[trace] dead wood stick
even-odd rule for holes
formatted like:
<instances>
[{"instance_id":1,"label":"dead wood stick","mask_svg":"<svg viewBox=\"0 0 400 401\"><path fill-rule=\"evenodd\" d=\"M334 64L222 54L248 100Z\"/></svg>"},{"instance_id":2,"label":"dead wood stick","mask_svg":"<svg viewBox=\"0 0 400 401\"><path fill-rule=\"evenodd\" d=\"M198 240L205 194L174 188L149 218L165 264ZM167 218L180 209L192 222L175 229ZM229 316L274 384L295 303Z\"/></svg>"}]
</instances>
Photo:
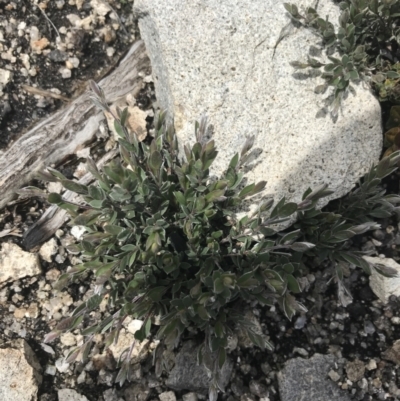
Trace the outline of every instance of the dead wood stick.
<instances>
[{"instance_id":1,"label":"dead wood stick","mask_svg":"<svg viewBox=\"0 0 400 401\"><path fill-rule=\"evenodd\" d=\"M62 160L90 142L98 130L100 121L104 119L102 112L96 108L90 99L88 90L70 102L63 108L48 118L39 122L36 126L23 134L5 149L0 151L0 210L15 197L15 191L31 180L37 170ZM143 77L150 73L150 64L143 41L137 41L117 67L106 77L99 82L105 93L106 99L113 103L124 98L129 93L138 93L143 86Z\"/></svg>"},{"instance_id":2,"label":"dead wood stick","mask_svg":"<svg viewBox=\"0 0 400 401\"><path fill-rule=\"evenodd\" d=\"M55 93L45 90L27 85L24 84L20 86L25 91L34 95L39 95L45 97L50 97L56 99L61 100L65 102L69 102L71 99L65 96Z\"/></svg>"}]
</instances>

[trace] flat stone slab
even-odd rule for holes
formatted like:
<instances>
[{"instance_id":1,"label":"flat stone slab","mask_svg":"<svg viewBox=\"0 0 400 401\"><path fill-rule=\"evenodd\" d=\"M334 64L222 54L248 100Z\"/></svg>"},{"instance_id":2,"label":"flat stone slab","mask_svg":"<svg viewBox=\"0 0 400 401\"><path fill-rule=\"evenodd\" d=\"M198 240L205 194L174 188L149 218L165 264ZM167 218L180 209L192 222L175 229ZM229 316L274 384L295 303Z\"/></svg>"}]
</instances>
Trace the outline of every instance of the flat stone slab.
<instances>
[{"instance_id":1,"label":"flat stone slab","mask_svg":"<svg viewBox=\"0 0 400 401\"><path fill-rule=\"evenodd\" d=\"M88 401L88 400L85 396L78 393L75 390L71 389L60 389L62 390L58 390L58 401Z\"/></svg>"},{"instance_id":2,"label":"flat stone slab","mask_svg":"<svg viewBox=\"0 0 400 401\"><path fill-rule=\"evenodd\" d=\"M9 401L37 401L38 386L42 381L42 377L40 373L41 367L34 353L25 340L17 340L9 347L0 349L0 400Z\"/></svg>"},{"instance_id":3,"label":"flat stone slab","mask_svg":"<svg viewBox=\"0 0 400 401\"><path fill-rule=\"evenodd\" d=\"M32 253L23 251L22 249L15 244L11 243L3 243L0 250L0 287L10 281L14 281L29 276L33 276L41 274L41 268L38 257L37 255Z\"/></svg>"},{"instance_id":4,"label":"flat stone slab","mask_svg":"<svg viewBox=\"0 0 400 401\"><path fill-rule=\"evenodd\" d=\"M328 377L328 372L334 367L335 357L332 355L327 355L315 354L312 358L306 359L298 358L292 359L285 363L285 367L278 375L279 390L281 401L350 401L351 399L347 392L339 388L337 384L331 381Z\"/></svg>"},{"instance_id":5,"label":"flat stone slab","mask_svg":"<svg viewBox=\"0 0 400 401\"><path fill-rule=\"evenodd\" d=\"M235 0L136 0L134 10L138 14L141 33L151 60L157 98L161 108L166 109L173 119L181 143L194 143L194 122L206 114L214 128L212 137L216 142L219 154L211 172L218 175L226 168L232 156L241 149L246 135L256 135L252 160L245 176L249 182L264 180L268 182L262 196L299 201L305 190L327 183L335 192L329 199L340 197L347 193L378 158L381 152L382 136L380 106L366 84L353 85L354 89L343 102L336 122L327 110L332 98L326 99L332 92L321 95L314 92L315 87L325 82L316 72L296 71L289 63L296 60L306 60L312 46L319 52L319 38L309 30L292 26L283 5L284 0L254 0L247 2ZM320 15L336 24L340 14L338 6L330 0L325 0L318 7ZM312 4L308 0L291 0L301 9ZM288 34L277 44L283 28ZM315 57L324 62L324 53Z\"/></svg>"},{"instance_id":6,"label":"flat stone slab","mask_svg":"<svg viewBox=\"0 0 400 401\"><path fill-rule=\"evenodd\" d=\"M400 296L400 265L394 260L390 258L381 258L377 257L363 256L364 259L372 265L383 270L388 269L392 270L397 271L398 277L386 277L381 274L374 269L371 270L371 274L369 277L369 284L372 290L375 294L383 303L387 303L391 295L398 297Z\"/></svg>"}]
</instances>

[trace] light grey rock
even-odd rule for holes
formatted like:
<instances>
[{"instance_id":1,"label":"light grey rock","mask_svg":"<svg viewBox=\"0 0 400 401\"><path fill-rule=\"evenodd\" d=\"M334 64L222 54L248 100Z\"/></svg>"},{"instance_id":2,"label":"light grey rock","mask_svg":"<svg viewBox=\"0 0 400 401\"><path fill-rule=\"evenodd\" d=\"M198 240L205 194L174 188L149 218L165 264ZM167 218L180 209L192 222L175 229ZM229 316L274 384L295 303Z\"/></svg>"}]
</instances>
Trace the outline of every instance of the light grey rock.
<instances>
[{"instance_id":1,"label":"light grey rock","mask_svg":"<svg viewBox=\"0 0 400 401\"><path fill-rule=\"evenodd\" d=\"M77 384L81 384L85 382L86 380L86 372L84 371L82 371L77 378Z\"/></svg>"},{"instance_id":2,"label":"light grey rock","mask_svg":"<svg viewBox=\"0 0 400 401\"><path fill-rule=\"evenodd\" d=\"M10 80L12 76L12 72L8 70L0 69L0 84L5 86Z\"/></svg>"},{"instance_id":3,"label":"light grey rock","mask_svg":"<svg viewBox=\"0 0 400 401\"><path fill-rule=\"evenodd\" d=\"M123 398L119 397L115 388L111 389L109 389L103 392L103 395L104 401L124 401Z\"/></svg>"},{"instance_id":4,"label":"light grey rock","mask_svg":"<svg viewBox=\"0 0 400 401\"><path fill-rule=\"evenodd\" d=\"M382 302L387 303L391 295L400 296L400 266L397 262L390 258L384 258L376 257L364 256L362 257L372 265L376 265L377 267L393 269L398 272L398 277L386 277L376 271L372 268L372 273L369 277L369 284L372 290L375 294Z\"/></svg>"},{"instance_id":5,"label":"light grey rock","mask_svg":"<svg viewBox=\"0 0 400 401\"><path fill-rule=\"evenodd\" d=\"M45 374L46 374L54 376L56 374L57 370L55 366L53 365L48 365L47 367L46 365Z\"/></svg>"},{"instance_id":6,"label":"light grey rock","mask_svg":"<svg viewBox=\"0 0 400 401\"><path fill-rule=\"evenodd\" d=\"M65 358L61 357L62 358L57 359L55 363L56 368L60 373L64 373L68 371L70 364L65 361Z\"/></svg>"},{"instance_id":7,"label":"light grey rock","mask_svg":"<svg viewBox=\"0 0 400 401\"><path fill-rule=\"evenodd\" d=\"M356 382L360 380L364 377L365 369L365 365L361 360L357 359L356 360L347 362L345 367L347 376L349 380L353 381L351 382Z\"/></svg>"},{"instance_id":8,"label":"light grey rock","mask_svg":"<svg viewBox=\"0 0 400 401\"><path fill-rule=\"evenodd\" d=\"M284 369L278 373L278 379L281 401L325 401L329 400L342 401L350 401L350 397L348 393L340 388L328 378L328 374L334 366L335 359L333 355L327 355L315 354L312 358L308 359L298 358L292 359L285 363Z\"/></svg>"},{"instance_id":9,"label":"light grey rock","mask_svg":"<svg viewBox=\"0 0 400 401\"><path fill-rule=\"evenodd\" d=\"M107 15L112 9L108 4L103 2L100 0L91 0L90 3L91 7L96 10L97 15L103 16L103 17Z\"/></svg>"},{"instance_id":10,"label":"light grey rock","mask_svg":"<svg viewBox=\"0 0 400 401\"><path fill-rule=\"evenodd\" d=\"M70 231L73 236L78 240L81 240L84 233L85 233L86 229L84 226L74 226Z\"/></svg>"},{"instance_id":11,"label":"light grey rock","mask_svg":"<svg viewBox=\"0 0 400 401\"><path fill-rule=\"evenodd\" d=\"M68 54L65 52L58 50L60 49L54 49L56 50L52 50L47 56L49 59L55 62L65 62L68 58Z\"/></svg>"},{"instance_id":12,"label":"light grey rock","mask_svg":"<svg viewBox=\"0 0 400 401\"><path fill-rule=\"evenodd\" d=\"M159 393L159 397L160 401L176 401L176 397L174 392L172 391L166 391L168 392L164 392L160 394Z\"/></svg>"},{"instance_id":13,"label":"light grey rock","mask_svg":"<svg viewBox=\"0 0 400 401\"><path fill-rule=\"evenodd\" d=\"M26 252L16 245L12 243L3 243L0 252L0 288L5 283L9 281L14 281L29 276L34 276L41 273L41 269L37 255L32 253Z\"/></svg>"},{"instance_id":14,"label":"light grey rock","mask_svg":"<svg viewBox=\"0 0 400 401\"><path fill-rule=\"evenodd\" d=\"M63 79L67 79L71 78L72 74L70 69L66 68L61 68L59 71Z\"/></svg>"},{"instance_id":15,"label":"light grey rock","mask_svg":"<svg viewBox=\"0 0 400 401\"><path fill-rule=\"evenodd\" d=\"M382 353L382 358L386 360L388 360L396 364L396 365L400 365L400 340L396 340L391 347L390 347Z\"/></svg>"},{"instance_id":16,"label":"light grey rock","mask_svg":"<svg viewBox=\"0 0 400 401\"><path fill-rule=\"evenodd\" d=\"M133 342L134 344L131 354L131 363L134 364L145 360L151 351L149 350L150 340L146 339L140 342L140 341L135 340L134 335L124 329L121 329L118 339L117 344L112 343L109 348L113 355L116 360L120 360L119 359L125 350L130 348Z\"/></svg>"},{"instance_id":17,"label":"light grey rock","mask_svg":"<svg viewBox=\"0 0 400 401\"><path fill-rule=\"evenodd\" d=\"M76 343L76 339L75 335L70 332L65 332L67 333L63 333L60 337L60 340L62 344L69 347L75 345Z\"/></svg>"},{"instance_id":18,"label":"light grey rock","mask_svg":"<svg viewBox=\"0 0 400 401\"><path fill-rule=\"evenodd\" d=\"M138 383L140 384L136 384L132 385L125 389L124 393L125 399L125 401L146 401L149 397L150 393L150 389L142 384Z\"/></svg>"},{"instance_id":19,"label":"light grey rock","mask_svg":"<svg viewBox=\"0 0 400 401\"><path fill-rule=\"evenodd\" d=\"M375 360L373 359L371 359L366 366L366 369L370 371L373 370L377 369L377 364Z\"/></svg>"},{"instance_id":20,"label":"light grey rock","mask_svg":"<svg viewBox=\"0 0 400 401\"><path fill-rule=\"evenodd\" d=\"M255 380L251 380L249 384L249 389L251 393L252 394L257 396L261 398L269 396L268 395L268 391L265 385Z\"/></svg>"},{"instance_id":21,"label":"light grey rock","mask_svg":"<svg viewBox=\"0 0 400 401\"><path fill-rule=\"evenodd\" d=\"M307 319L305 315L300 315L296 320L294 326L295 329L299 330L303 329L306 324L307 320Z\"/></svg>"},{"instance_id":22,"label":"light grey rock","mask_svg":"<svg viewBox=\"0 0 400 401\"><path fill-rule=\"evenodd\" d=\"M182 400L185 401L198 401L198 397L196 393L190 392L188 393L187 393L183 395L182 396Z\"/></svg>"},{"instance_id":23,"label":"light grey rock","mask_svg":"<svg viewBox=\"0 0 400 401\"><path fill-rule=\"evenodd\" d=\"M333 381L335 382L339 381L340 377L340 376L335 370L331 369L328 373L329 378Z\"/></svg>"},{"instance_id":24,"label":"light grey rock","mask_svg":"<svg viewBox=\"0 0 400 401\"><path fill-rule=\"evenodd\" d=\"M197 364L197 354L198 348L194 342L188 340L182 347L176 357L175 365L169 374L169 376L165 383L169 387L176 391L187 390L202 394L208 394L208 391L210 380L204 367ZM221 373L220 384L222 388L225 388L229 381L233 368L233 364L230 358L228 356Z\"/></svg>"},{"instance_id":25,"label":"light grey rock","mask_svg":"<svg viewBox=\"0 0 400 401\"><path fill-rule=\"evenodd\" d=\"M194 143L194 121L206 114L214 129L210 136L215 139L219 154L210 172L217 175L225 169L234 153L240 150L247 135L255 135L252 160L244 176L251 182L266 180L267 185L261 196L300 201L304 191L327 183L336 192L322 202L345 195L380 156L382 141L381 115L379 103L365 84L356 85L343 102L337 121L333 122L328 112L326 96L314 94L315 87L325 81L315 72L296 72L289 63L295 60L306 60L311 45L318 49L319 38L309 30L292 26L283 6L284 0L255 0L248 2L237 0L151 0L136 0L134 10L139 17L139 26L151 60L157 99L173 118L180 143ZM321 1L318 10L322 16L337 24L340 10L331 0ZM312 4L309 0L292 0L301 9ZM276 45L282 31L287 25L289 34ZM242 211L257 206L250 201L243 204ZM318 59L325 60L323 53Z\"/></svg>"},{"instance_id":26,"label":"light grey rock","mask_svg":"<svg viewBox=\"0 0 400 401\"><path fill-rule=\"evenodd\" d=\"M40 373L41 367L34 353L25 340L16 340L11 346L0 350L0 400L25 401L36 401L38 388L42 381L42 377Z\"/></svg>"},{"instance_id":27,"label":"light grey rock","mask_svg":"<svg viewBox=\"0 0 400 401\"><path fill-rule=\"evenodd\" d=\"M42 245L39 251L39 254L43 260L49 263L53 262L52 261L52 256L56 254L58 249L58 247L57 242L55 238L53 238L48 241Z\"/></svg>"},{"instance_id":28,"label":"light grey rock","mask_svg":"<svg viewBox=\"0 0 400 401\"><path fill-rule=\"evenodd\" d=\"M87 397L84 396L72 389L60 389L62 390L58 390L58 401L88 401Z\"/></svg>"}]
</instances>

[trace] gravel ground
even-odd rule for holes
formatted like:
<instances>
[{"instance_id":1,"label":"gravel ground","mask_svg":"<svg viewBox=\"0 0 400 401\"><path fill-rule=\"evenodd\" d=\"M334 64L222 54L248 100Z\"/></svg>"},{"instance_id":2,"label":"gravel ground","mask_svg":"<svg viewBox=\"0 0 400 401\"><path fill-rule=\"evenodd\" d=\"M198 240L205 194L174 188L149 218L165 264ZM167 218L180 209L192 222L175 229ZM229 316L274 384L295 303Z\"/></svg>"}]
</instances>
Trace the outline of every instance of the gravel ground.
<instances>
[{"instance_id":1,"label":"gravel ground","mask_svg":"<svg viewBox=\"0 0 400 401\"><path fill-rule=\"evenodd\" d=\"M387 305L379 301L370 288L367 276L359 269L348 268L345 283L353 297L352 302L345 308L338 303L337 284L331 279L332 271L330 264L320 265L310 260L311 272L308 277L309 286L300 299L308 309L307 313L295 317L289 322L277 308L266 309L255 306L249 309L260 323L263 332L275 346L275 352L262 351L239 341L239 345L231 354L234 368L226 393L220 395L220 400L259 400L280 401L278 381L278 374L283 368L285 362L296 357L308 358L317 353L335 355L337 367L329 372L330 379L339 387L346 390L353 400L400 400L400 351L393 345L400 337L400 300L392 295ZM134 380L121 388L113 383L117 373L114 358L121 351L113 349L114 356L103 354L103 336L96 337L95 345L88 363L64 364L62 358L71 347L83 340L78 330L64 335L53 343L44 346L43 338L58 322L93 293L93 286L89 280L78 282L57 293L51 288L58 276L69 266L80 262L78 255L69 254L64 247L76 241L79 232L65 224L39 251L43 275L18 280L8 284L0 290L0 341L4 343L17 338L25 338L36 354L44 371L44 380L39 391L39 401L56 400L58 388L70 388L92 400L112 401L116 393L123 400L131 400L133 388L141 400L163 399L158 396L172 390L165 385L166 375L156 379L151 356L134 365ZM21 234L43 213L47 205L32 199L22 203L14 203L0 213L0 232L11 229L13 234L0 238L0 243L14 243L21 246ZM400 233L397 218L381 220L382 229L355 238L354 245L382 258L389 257L399 261ZM187 391L174 391L176 399L205 398L200 394L195 395ZM84 325L89 325L97 319L107 316L107 310L102 306L99 312L93 313ZM389 186L399 181L399 174L395 173L387 179ZM124 335L129 339L129 324ZM154 348L155 344L150 342L148 350Z\"/></svg>"},{"instance_id":2,"label":"gravel ground","mask_svg":"<svg viewBox=\"0 0 400 401\"><path fill-rule=\"evenodd\" d=\"M328 374L331 381L355 400L400 400L400 348L395 342L400 339L400 300L394 296L385 304L378 300L370 288L367 276L360 270L348 266L345 283L354 299L346 308L339 304L337 286L332 277L331 265L309 261L308 286L300 298L309 311L288 321L277 308L267 309L254 305L250 309L275 347L274 353L249 347L242 340L231 354L234 369L225 393L219 396L220 400L247 400L280 401L278 375L287 360L299 357L308 358L317 353L335 355L336 365ZM136 25L130 12L133 3L114 1L105 2L80 0L41 2L0 0L0 148L6 146L39 118L47 116L67 101L81 92L82 86L88 78L97 78L109 70L138 34ZM93 285L89 279L71 285L60 292L53 290L54 282L66 268L79 263L79 256L68 253L65 246L75 242L79 233L66 224L38 251L42 274L17 280L0 287L0 343L5 344L17 338L24 338L35 352L43 369L43 382L39 388L38 399L44 401L61 399L58 389L73 389L90 401L173 400L195 401L206 396L183 390L171 392L165 383L167 376L156 378L151 359L146 353L156 345L151 341L133 366L133 383L126 382L122 387L113 384L116 374L116 358L122 349L113 349L112 354L104 352L103 336L96 336L94 348L87 363L64 364L63 358L70 347L83 341L78 329L47 345L43 345L43 338L59 321L93 293ZM0 212L0 246L10 242L22 247L22 235L44 212L49 205L37 199L12 202ZM354 238L353 245L376 256L399 260L400 232L397 217L380 221L382 229ZM148 127L151 122L154 90L150 81L137 98L138 106L148 113ZM81 160L75 156L59 167L69 178L73 176ZM90 151L97 158L106 144L109 148L115 145L111 138L99 138ZM399 173L394 173L384 182L389 192L399 193ZM33 94L32 89L22 85L29 86L63 96L64 100ZM100 311L93 313L84 324L88 325L109 313L102 305ZM132 326L128 324L123 337L129 340ZM170 360L172 367L176 356L172 354Z\"/></svg>"},{"instance_id":3,"label":"gravel ground","mask_svg":"<svg viewBox=\"0 0 400 401\"><path fill-rule=\"evenodd\" d=\"M117 0L58 0L54 1L44 0L0 0L0 149L3 149L39 119L48 116L64 104L75 98L84 91L88 80L104 76L116 63L127 50L138 35L137 26L132 14L132 0L121 1Z\"/></svg>"}]
</instances>

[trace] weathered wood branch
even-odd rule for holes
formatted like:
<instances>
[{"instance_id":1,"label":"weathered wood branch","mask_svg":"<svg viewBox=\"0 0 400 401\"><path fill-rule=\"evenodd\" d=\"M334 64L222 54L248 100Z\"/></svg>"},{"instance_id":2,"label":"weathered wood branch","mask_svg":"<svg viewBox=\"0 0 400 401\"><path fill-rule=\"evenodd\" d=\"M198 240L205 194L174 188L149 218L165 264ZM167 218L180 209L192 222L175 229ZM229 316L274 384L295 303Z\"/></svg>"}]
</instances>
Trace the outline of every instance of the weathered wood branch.
<instances>
[{"instance_id":1,"label":"weathered wood branch","mask_svg":"<svg viewBox=\"0 0 400 401\"><path fill-rule=\"evenodd\" d=\"M4 207L15 195L16 190L31 180L35 172L43 167L60 161L81 148L93 138L99 126L100 121L104 119L103 113L95 107L89 98L89 92L87 91L71 102L71 103L48 118L42 121L15 141L5 150L0 152L0 209ZM138 41L132 45L131 49L121 62L109 75L102 79L99 83L105 93L107 101L114 103L129 93L137 94L142 87L142 79L150 70L150 64L143 41ZM142 71L146 74L138 74Z\"/></svg>"}]
</instances>

